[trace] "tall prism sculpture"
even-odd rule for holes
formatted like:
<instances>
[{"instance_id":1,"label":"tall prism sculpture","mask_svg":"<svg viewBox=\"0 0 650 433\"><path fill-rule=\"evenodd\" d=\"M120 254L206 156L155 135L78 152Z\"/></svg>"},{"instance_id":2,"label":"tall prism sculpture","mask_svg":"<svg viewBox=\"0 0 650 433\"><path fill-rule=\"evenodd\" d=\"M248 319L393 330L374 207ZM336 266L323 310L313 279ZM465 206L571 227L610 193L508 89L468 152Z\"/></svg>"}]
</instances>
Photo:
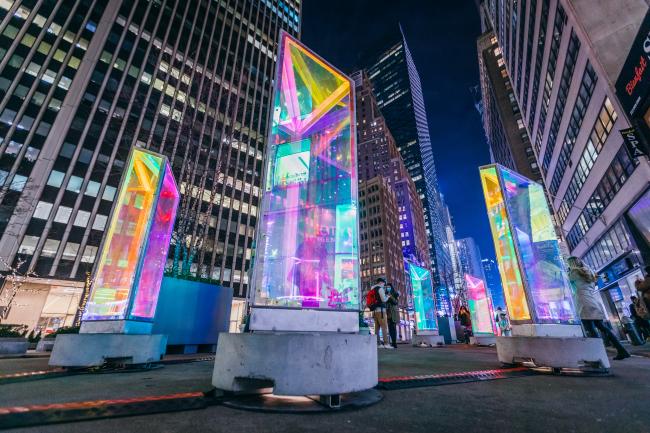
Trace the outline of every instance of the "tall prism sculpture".
<instances>
[{"instance_id":1,"label":"tall prism sculpture","mask_svg":"<svg viewBox=\"0 0 650 433\"><path fill-rule=\"evenodd\" d=\"M491 345L496 343L496 327L492 299L487 289L483 280L465 273L466 295L472 322L472 331L473 335L470 339L471 344L484 345Z\"/></svg>"},{"instance_id":2,"label":"tall prism sculpture","mask_svg":"<svg viewBox=\"0 0 650 433\"><path fill-rule=\"evenodd\" d=\"M93 274L91 288L82 317L80 336L102 334L97 341L105 341L115 335L135 335L141 340L155 340L153 351L159 351L161 345L164 354L164 336L150 336L151 332L179 200L179 192L166 156L135 147L130 154L124 171L115 203L102 243ZM62 341L53 353L52 365L59 365L56 355L64 356ZM125 340L117 336L119 341L136 341L132 338Z\"/></svg>"},{"instance_id":3,"label":"tall prism sculpture","mask_svg":"<svg viewBox=\"0 0 650 433\"><path fill-rule=\"evenodd\" d=\"M223 336L219 339L213 383L217 388L236 391L253 380L241 381L232 375L271 377L275 383L274 392L283 395L336 394L372 387L376 381L376 353L368 350L371 340L359 334L360 286L358 241L358 184L353 84L351 80L288 34L281 33L272 109L270 115L261 206L256 235L256 254L251 277L248 328L262 333ZM309 381L297 373L304 366L292 364L314 359L313 365L323 364L314 357L332 356L341 374L350 376L347 382L341 377L331 377L332 370L312 369ZM252 358L262 350L263 365L251 364L230 358L228 344L248 349ZM361 366L362 359L375 366L370 370L354 370ZM273 350L266 347L271 341L274 346ZM272 361L277 354L277 363Z\"/></svg>"},{"instance_id":4,"label":"tall prism sculpture","mask_svg":"<svg viewBox=\"0 0 650 433\"><path fill-rule=\"evenodd\" d=\"M574 306L573 291L570 284L543 186L509 169L497 164L480 167L480 175L506 301L513 336L526 338L549 337L563 338L577 350L587 347L579 344L577 340L585 340L587 345L598 346L599 339L584 339L582 329ZM602 346L591 353L594 363L609 365ZM537 344L540 340L519 340L511 339L506 343L510 345L523 341L527 344ZM499 337L496 344L499 349L509 337ZM573 363L562 367L577 367L575 358L571 358ZM551 357L556 354L547 351L547 356ZM538 360L540 363L544 355L540 355ZM572 355L570 349L565 355Z\"/></svg>"},{"instance_id":5,"label":"tall prism sculpture","mask_svg":"<svg viewBox=\"0 0 650 433\"><path fill-rule=\"evenodd\" d=\"M408 272L413 295L413 306L415 314L415 319L416 333L413 337L412 342L414 346L422 345L435 346L444 344L444 337L439 335L439 331L435 289L430 271L409 261L405 261Z\"/></svg>"}]
</instances>

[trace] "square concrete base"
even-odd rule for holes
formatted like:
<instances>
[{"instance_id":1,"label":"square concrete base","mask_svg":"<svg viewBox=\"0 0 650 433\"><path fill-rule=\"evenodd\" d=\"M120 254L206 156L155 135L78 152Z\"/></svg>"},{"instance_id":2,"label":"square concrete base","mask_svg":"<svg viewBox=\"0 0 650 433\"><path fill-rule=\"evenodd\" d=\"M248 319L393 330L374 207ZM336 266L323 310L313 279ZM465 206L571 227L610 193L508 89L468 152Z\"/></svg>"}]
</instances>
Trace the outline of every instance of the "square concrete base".
<instances>
[{"instance_id":1,"label":"square concrete base","mask_svg":"<svg viewBox=\"0 0 650 433\"><path fill-rule=\"evenodd\" d=\"M573 325L569 324L533 324L518 324L512 326L512 335L515 336L538 337L585 337L581 326L577 324Z\"/></svg>"},{"instance_id":2,"label":"square concrete base","mask_svg":"<svg viewBox=\"0 0 650 433\"><path fill-rule=\"evenodd\" d=\"M212 383L217 389L234 392L253 393L273 387L273 394L294 396L315 395L335 395L361 391L372 388L378 383L378 370L376 340L374 335L330 333L244 333L240 334L220 334L218 342Z\"/></svg>"},{"instance_id":3,"label":"square concrete base","mask_svg":"<svg viewBox=\"0 0 650 433\"><path fill-rule=\"evenodd\" d=\"M588 369L592 368L609 369L610 365L602 339L598 338L570 337L524 337L520 336L504 337L500 336L495 338L499 362L506 364L531 363L538 367L577 369Z\"/></svg>"},{"instance_id":4,"label":"square concrete base","mask_svg":"<svg viewBox=\"0 0 650 433\"><path fill-rule=\"evenodd\" d=\"M24 355L29 347L29 343L27 339L23 338L0 338L0 357L6 356L4 357Z\"/></svg>"},{"instance_id":5,"label":"square concrete base","mask_svg":"<svg viewBox=\"0 0 650 433\"><path fill-rule=\"evenodd\" d=\"M425 344L432 347L441 346L445 344L444 336L438 335L434 335L418 334L413 336L412 342L413 346L419 346Z\"/></svg>"},{"instance_id":6,"label":"square concrete base","mask_svg":"<svg viewBox=\"0 0 650 433\"><path fill-rule=\"evenodd\" d=\"M115 360L123 364L143 364L160 361L165 352L167 340L165 335L152 335L106 334L102 333L98 334L63 334L57 335L49 362L49 366L72 367L81 367L102 366L106 361Z\"/></svg>"},{"instance_id":7,"label":"square concrete base","mask_svg":"<svg viewBox=\"0 0 650 433\"><path fill-rule=\"evenodd\" d=\"M474 345L483 346L492 346L496 344L496 336L492 335L476 335L470 337L470 344Z\"/></svg>"}]
</instances>

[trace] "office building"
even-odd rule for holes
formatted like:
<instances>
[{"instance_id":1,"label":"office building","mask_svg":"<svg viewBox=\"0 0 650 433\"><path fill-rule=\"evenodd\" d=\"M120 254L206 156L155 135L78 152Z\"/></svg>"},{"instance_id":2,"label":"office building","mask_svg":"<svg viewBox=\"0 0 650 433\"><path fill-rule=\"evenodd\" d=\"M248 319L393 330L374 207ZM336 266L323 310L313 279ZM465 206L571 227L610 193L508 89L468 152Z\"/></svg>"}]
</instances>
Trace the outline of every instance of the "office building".
<instances>
[{"instance_id":1,"label":"office building","mask_svg":"<svg viewBox=\"0 0 650 433\"><path fill-rule=\"evenodd\" d=\"M645 83L638 88L635 65L647 61L641 54L648 31L648 2L644 0L483 0L480 6L484 15L483 21L494 33L521 115L536 156L562 234L570 254L578 256L603 277L599 283L610 320L617 327L634 292L633 281L641 275L640 266L650 258L650 191L650 167L638 140L630 140L630 130L635 136L637 123L645 117L647 107Z\"/></svg>"},{"instance_id":2,"label":"office building","mask_svg":"<svg viewBox=\"0 0 650 433\"><path fill-rule=\"evenodd\" d=\"M300 32L300 0L154 0L78 0L0 1L0 91L0 178L2 182L0 214L0 250L9 265L25 259L22 273L32 269L39 277L26 283L70 287L71 296L79 296L76 281L83 281L92 269L129 151L134 145L167 155L182 194L167 271L177 276L203 278L232 288L236 297L245 297L260 194L260 180L277 41L281 29L297 36ZM48 298L46 290L33 305Z\"/></svg>"},{"instance_id":3,"label":"office building","mask_svg":"<svg viewBox=\"0 0 650 433\"><path fill-rule=\"evenodd\" d=\"M453 271L447 247L447 238L444 223L444 201L439 190L420 79L401 26L395 32L385 50L367 63L367 70L379 108L394 138L409 175L415 183L417 193L422 202L430 257L432 262L434 282L437 286L453 286Z\"/></svg>"}]
</instances>

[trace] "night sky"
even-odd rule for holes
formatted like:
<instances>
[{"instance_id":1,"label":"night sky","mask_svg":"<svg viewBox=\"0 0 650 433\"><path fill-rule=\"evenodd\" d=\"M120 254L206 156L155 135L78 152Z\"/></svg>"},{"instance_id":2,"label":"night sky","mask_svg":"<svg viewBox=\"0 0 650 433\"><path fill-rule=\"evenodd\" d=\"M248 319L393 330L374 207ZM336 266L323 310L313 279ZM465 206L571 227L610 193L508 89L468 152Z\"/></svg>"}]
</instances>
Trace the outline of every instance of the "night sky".
<instances>
[{"instance_id":1,"label":"night sky","mask_svg":"<svg viewBox=\"0 0 650 433\"><path fill-rule=\"evenodd\" d=\"M478 173L478 166L489 163L489 153L479 114L476 110L471 88L479 85L476 40L480 33L479 15L473 0L304 0L303 11L302 40L305 44L344 72L350 72L363 65L363 59L379 54L385 47L386 33L393 33L399 22L403 27L408 45L421 78L429 124L430 133L440 186L453 217L457 238L472 236L479 245L483 257L495 258Z\"/></svg>"}]
</instances>

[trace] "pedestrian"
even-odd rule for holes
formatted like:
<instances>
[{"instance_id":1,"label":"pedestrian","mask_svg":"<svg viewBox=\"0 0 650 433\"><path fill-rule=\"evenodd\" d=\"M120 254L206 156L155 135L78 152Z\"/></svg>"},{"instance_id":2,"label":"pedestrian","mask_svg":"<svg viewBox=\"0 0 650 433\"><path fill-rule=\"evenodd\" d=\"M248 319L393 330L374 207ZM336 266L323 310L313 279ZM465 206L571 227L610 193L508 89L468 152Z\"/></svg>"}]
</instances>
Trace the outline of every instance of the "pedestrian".
<instances>
[{"instance_id":1,"label":"pedestrian","mask_svg":"<svg viewBox=\"0 0 650 433\"><path fill-rule=\"evenodd\" d=\"M463 340L465 343L469 343L469 338L471 334L471 315L467 307L463 305L460 308L458 315L459 320L462 327L464 331Z\"/></svg>"},{"instance_id":2,"label":"pedestrian","mask_svg":"<svg viewBox=\"0 0 650 433\"><path fill-rule=\"evenodd\" d=\"M499 306L497 309L495 316L495 321L499 330L500 336L511 336L511 328L508 317L505 311Z\"/></svg>"},{"instance_id":3,"label":"pedestrian","mask_svg":"<svg viewBox=\"0 0 650 433\"><path fill-rule=\"evenodd\" d=\"M632 318L635 325L639 331L644 341L650 337L650 313L647 308L645 304L641 299L636 296L633 296L629 299L633 302L629 305L630 317Z\"/></svg>"},{"instance_id":4,"label":"pedestrian","mask_svg":"<svg viewBox=\"0 0 650 433\"><path fill-rule=\"evenodd\" d=\"M389 283L386 287L387 300L388 322L387 324L390 336L391 344L392 348L397 348L397 325L399 322L399 308L398 306L399 302L398 300L400 295L398 291Z\"/></svg>"},{"instance_id":5,"label":"pedestrian","mask_svg":"<svg viewBox=\"0 0 650 433\"><path fill-rule=\"evenodd\" d=\"M377 344L379 348L385 348L392 349L388 342L387 312L386 303L388 299L385 290L386 280L380 277L376 279L376 284L372 286L366 297L366 301L368 308L372 311L375 327L375 331L377 338ZM383 341L380 338L380 330L381 330Z\"/></svg>"},{"instance_id":6,"label":"pedestrian","mask_svg":"<svg viewBox=\"0 0 650 433\"><path fill-rule=\"evenodd\" d=\"M613 333L604 323L606 317L599 299L598 291L595 285L598 277L578 258L573 256L568 258L567 262L569 269L569 278L574 288L578 315L581 320L587 336L594 338L598 336L596 329L606 338L617 351L617 355L613 359L620 360L630 357L630 355Z\"/></svg>"},{"instance_id":7,"label":"pedestrian","mask_svg":"<svg viewBox=\"0 0 650 433\"><path fill-rule=\"evenodd\" d=\"M646 274L643 280L639 279L635 281L635 287L641 295L641 301L645 304L646 310L650 310L650 266L646 266L644 269Z\"/></svg>"}]
</instances>

